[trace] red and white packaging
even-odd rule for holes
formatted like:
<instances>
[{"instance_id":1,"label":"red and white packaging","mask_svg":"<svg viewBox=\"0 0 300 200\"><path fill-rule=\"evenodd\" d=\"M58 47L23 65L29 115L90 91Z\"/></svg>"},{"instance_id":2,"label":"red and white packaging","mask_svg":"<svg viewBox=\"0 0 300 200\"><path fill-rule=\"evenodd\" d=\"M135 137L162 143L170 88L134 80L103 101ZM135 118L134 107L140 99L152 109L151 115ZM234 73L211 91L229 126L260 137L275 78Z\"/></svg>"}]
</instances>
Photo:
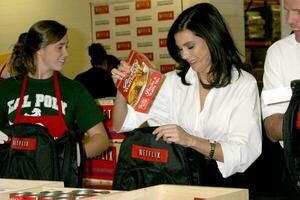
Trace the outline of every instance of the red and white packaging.
<instances>
[{"instance_id":1,"label":"red and white packaging","mask_svg":"<svg viewBox=\"0 0 300 200\"><path fill-rule=\"evenodd\" d=\"M127 100L128 104L132 106L136 111L145 113L149 110L156 95L166 76L156 70L145 55L138 52L132 49L128 57L127 62L131 67L131 71L129 75L125 78L117 82L117 88L123 95Z\"/></svg>"},{"instance_id":2,"label":"red and white packaging","mask_svg":"<svg viewBox=\"0 0 300 200\"><path fill-rule=\"evenodd\" d=\"M115 169L117 165L117 161L119 150L121 143L125 137L125 133L119 133L112 131L112 112L114 104L115 97L107 97L105 98L96 99L96 102L99 107L104 113L106 117L104 124L107 130L109 137L110 141L110 145L108 149L104 152L97 156L92 158L87 158L85 161L85 172L83 178L83 188L108 189L112 189L112 185L114 174ZM89 137L86 133L85 137L85 141L89 141Z\"/></svg>"},{"instance_id":3,"label":"red and white packaging","mask_svg":"<svg viewBox=\"0 0 300 200\"><path fill-rule=\"evenodd\" d=\"M104 113L106 117L105 121L104 122L106 128L109 135L109 137L112 141L113 142L122 142L125 137L125 134L121 132L119 133L116 132L112 130L112 110L114 105L115 97L105 97L107 98L102 98L96 99L96 101L97 105L101 108Z\"/></svg>"},{"instance_id":4,"label":"red and white packaging","mask_svg":"<svg viewBox=\"0 0 300 200\"><path fill-rule=\"evenodd\" d=\"M107 189L111 189L112 183L114 176L115 169L117 165L118 156L121 143L111 143L109 148L104 152L100 154L100 155L90 159L86 159L85 166L85 171L83 179L83 187L88 188Z\"/></svg>"}]
</instances>

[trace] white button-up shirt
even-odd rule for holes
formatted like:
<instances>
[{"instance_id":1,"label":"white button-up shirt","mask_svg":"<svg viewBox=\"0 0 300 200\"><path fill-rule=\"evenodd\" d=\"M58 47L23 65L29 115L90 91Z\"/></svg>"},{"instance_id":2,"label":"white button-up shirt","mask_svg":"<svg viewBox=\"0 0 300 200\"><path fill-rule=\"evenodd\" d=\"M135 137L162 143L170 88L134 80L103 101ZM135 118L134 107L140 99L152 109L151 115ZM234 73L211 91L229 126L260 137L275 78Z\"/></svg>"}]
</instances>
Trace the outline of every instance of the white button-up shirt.
<instances>
[{"instance_id":1,"label":"white button-up shirt","mask_svg":"<svg viewBox=\"0 0 300 200\"><path fill-rule=\"evenodd\" d=\"M224 162L217 162L218 167L223 177L225 178L237 172L244 172L257 158L261 153L262 142L261 129L261 117L259 95L256 81L253 76L243 70L239 78L236 70L232 71L233 76L232 83L225 87L211 89L207 95L203 109L201 110L200 102L199 83L197 73L190 68L186 76L186 81L192 84L188 86L183 85L179 76L173 71L166 74L166 78L151 107L147 114L136 112L133 108L128 105L128 112L121 131L129 131L140 126L143 122L147 121L150 126L159 126L167 124L175 124L181 127L188 133L201 138L214 140L221 144L224 157Z\"/></svg>"},{"instance_id":2,"label":"white button-up shirt","mask_svg":"<svg viewBox=\"0 0 300 200\"><path fill-rule=\"evenodd\" d=\"M281 88L290 86L291 81L298 79L300 79L300 45L295 39L295 34L291 34L285 38L280 40L276 42L268 49L264 66L263 90L267 90ZM262 115L264 120L267 117L276 113L280 113L284 114L288 108L289 102L285 102L268 105L265 105L262 100Z\"/></svg>"},{"instance_id":3,"label":"white button-up shirt","mask_svg":"<svg viewBox=\"0 0 300 200\"><path fill-rule=\"evenodd\" d=\"M300 79L300 45L295 38L295 34L290 34L290 35L276 42L268 49L266 57L264 66L263 87L263 91L268 90L289 87L291 83L291 81L295 80ZM266 106L262 100L261 104L262 108L262 115L263 119L274 114L279 113L284 114L288 107L289 101L267 105ZM281 139L280 143L283 148L283 142Z\"/></svg>"}]
</instances>

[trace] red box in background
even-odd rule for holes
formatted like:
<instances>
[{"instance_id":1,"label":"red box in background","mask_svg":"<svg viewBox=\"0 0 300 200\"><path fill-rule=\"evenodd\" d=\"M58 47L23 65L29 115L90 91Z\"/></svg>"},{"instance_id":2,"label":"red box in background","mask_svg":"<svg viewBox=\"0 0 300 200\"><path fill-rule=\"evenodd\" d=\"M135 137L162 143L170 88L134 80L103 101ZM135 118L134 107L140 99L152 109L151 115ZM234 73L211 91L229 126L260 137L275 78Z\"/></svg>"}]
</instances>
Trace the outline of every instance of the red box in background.
<instances>
[{"instance_id":1,"label":"red box in background","mask_svg":"<svg viewBox=\"0 0 300 200\"><path fill-rule=\"evenodd\" d=\"M85 172L83 180L83 187L85 188L106 189L111 189L114 175L114 172L117 165L117 161L120 147L121 143L111 143L111 144L108 150L104 152L100 155L91 159L86 159L85 166Z\"/></svg>"},{"instance_id":2,"label":"red box in background","mask_svg":"<svg viewBox=\"0 0 300 200\"><path fill-rule=\"evenodd\" d=\"M83 188L104 189L111 189L114 175L115 168L116 168L119 151L119 146L120 148L121 143L125 137L125 133L117 133L111 130L112 128L112 111L114 104L115 98L113 97L104 98L96 99L96 102L100 109L102 109L106 117L104 123L108 133L110 141L110 145L108 149L100 155L90 159L86 159L85 164L85 171L83 179ZM89 138L87 134L84 141L88 141Z\"/></svg>"},{"instance_id":3,"label":"red box in background","mask_svg":"<svg viewBox=\"0 0 300 200\"><path fill-rule=\"evenodd\" d=\"M125 134L121 132L122 133L118 133L114 131L112 131L112 110L114 105L115 97L106 97L108 98L104 98L96 99L96 102L105 114L106 118L105 122L104 120L105 126L107 128L109 136L113 143L114 142L122 142L125 137Z\"/></svg>"}]
</instances>

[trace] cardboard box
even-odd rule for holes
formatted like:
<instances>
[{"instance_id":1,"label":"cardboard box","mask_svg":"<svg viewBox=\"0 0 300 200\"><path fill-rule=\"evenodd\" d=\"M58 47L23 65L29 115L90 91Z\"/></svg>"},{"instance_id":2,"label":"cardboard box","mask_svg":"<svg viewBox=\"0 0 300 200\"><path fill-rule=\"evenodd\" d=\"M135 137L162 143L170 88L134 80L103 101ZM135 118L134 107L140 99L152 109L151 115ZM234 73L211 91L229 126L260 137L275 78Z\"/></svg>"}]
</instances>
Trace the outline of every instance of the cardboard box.
<instances>
[{"instance_id":1,"label":"cardboard box","mask_svg":"<svg viewBox=\"0 0 300 200\"><path fill-rule=\"evenodd\" d=\"M106 118L104 124L105 122L106 129L107 127L110 131L112 127L112 110L114 105L115 97L105 97L107 98L103 98L95 99L96 103L101 109L104 113Z\"/></svg>"},{"instance_id":2,"label":"cardboard box","mask_svg":"<svg viewBox=\"0 0 300 200\"><path fill-rule=\"evenodd\" d=\"M130 191L102 190L98 190L97 196L84 198L88 200L154 200L204 200L249 200L249 195L247 189L232 188L212 187L191 186L179 185L159 185ZM5 191L0 191L0 200L9 200L9 193L20 192L25 191L32 192L53 191L57 191L70 192L74 190L82 190L79 188L63 188L63 182L36 181L14 179L16 180L0 179L0 187L5 186Z\"/></svg>"},{"instance_id":3,"label":"cardboard box","mask_svg":"<svg viewBox=\"0 0 300 200\"><path fill-rule=\"evenodd\" d=\"M97 189L108 190L112 190L112 186L113 182L112 180L105 180L98 178L84 178L83 181L83 188Z\"/></svg>"},{"instance_id":4,"label":"cardboard box","mask_svg":"<svg viewBox=\"0 0 300 200\"><path fill-rule=\"evenodd\" d=\"M107 189L112 189L112 184L114 176L115 169L117 165L117 161L120 147L121 143L111 143L109 149L98 156L94 158L88 159L86 159L85 164L85 172L83 180L83 187L86 188Z\"/></svg>"},{"instance_id":5,"label":"cardboard box","mask_svg":"<svg viewBox=\"0 0 300 200\"><path fill-rule=\"evenodd\" d=\"M175 185L159 185L145 188L126 192L114 193L105 196L86 198L92 200L92 199L97 200L121 200L119 199L126 200L185 200L243 200L249 200L249 195L247 189L230 188L214 187L187 186Z\"/></svg>"},{"instance_id":6,"label":"cardboard box","mask_svg":"<svg viewBox=\"0 0 300 200\"><path fill-rule=\"evenodd\" d=\"M97 104L102 110L104 113L106 117L105 121L104 122L106 128L109 135L109 137L112 141L113 142L122 142L125 137L125 133L119 132L121 133L118 133L112 130L112 112L114 104L115 98L116 97L107 97L105 98L100 98L95 100Z\"/></svg>"},{"instance_id":7,"label":"cardboard box","mask_svg":"<svg viewBox=\"0 0 300 200\"><path fill-rule=\"evenodd\" d=\"M132 106L136 111L141 112L148 112L149 109L160 87L164 80L165 76L161 73L155 70L155 69L150 62L146 56L137 52L132 50L127 60L128 64L132 67L129 75L125 78L117 82L117 88L123 95L127 100L128 104Z\"/></svg>"},{"instance_id":8,"label":"cardboard box","mask_svg":"<svg viewBox=\"0 0 300 200\"><path fill-rule=\"evenodd\" d=\"M115 97L107 97L105 98L100 98L95 100L100 109L103 111L106 116L106 120L104 122L110 141L110 145L108 150L93 158L87 158L85 161L85 172L83 178L83 188L103 189L107 189L112 190L112 183L115 169L117 164L117 160L120 146L121 143L125 137L125 133L119 133L112 131L112 110L114 105ZM89 137L86 133L84 140L87 141L89 140Z\"/></svg>"}]
</instances>

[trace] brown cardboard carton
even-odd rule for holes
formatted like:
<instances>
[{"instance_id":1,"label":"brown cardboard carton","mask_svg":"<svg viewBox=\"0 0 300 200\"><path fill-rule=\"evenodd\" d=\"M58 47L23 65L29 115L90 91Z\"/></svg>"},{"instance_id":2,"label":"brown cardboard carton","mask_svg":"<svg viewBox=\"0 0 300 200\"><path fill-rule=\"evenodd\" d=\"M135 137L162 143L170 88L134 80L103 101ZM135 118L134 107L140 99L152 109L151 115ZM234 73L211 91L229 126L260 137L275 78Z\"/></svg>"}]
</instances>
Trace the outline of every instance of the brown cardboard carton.
<instances>
[{"instance_id":1,"label":"brown cardboard carton","mask_svg":"<svg viewBox=\"0 0 300 200\"><path fill-rule=\"evenodd\" d=\"M205 200L249 200L248 189L233 188L215 187L190 186L183 185L158 185L144 188L130 191L117 193L113 193L105 196L86 198L92 200L121 200L119 199L126 200Z\"/></svg>"},{"instance_id":2,"label":"brown cardboard carton","mask_svg":"<svg viewBox=\"0 0 300 200\"><path fill-rule=\"evenodd\" d=\"M234 188L212 187L195 186L181 185L169 185L165 184L163 185L158 185L139 189L130 191L104 190L98 190L103 192L101 193L99 192L96 196L84 198L84 199L89 200L154 200L152 199L159 200L210 200L249 200L248 189ZM79 188L63 188L62 185L64 183L54 182L45 182L37 181L21 180L17 179L12 181L7 179L0 179L0 183L5 186L6 190L1 192L0 193L0 200L9 200L9 194L14 192L23 191L34 192L38 193L44 191L57 191L70 192L74 190L79 190Z\"/></svg>"}]
</instances>

